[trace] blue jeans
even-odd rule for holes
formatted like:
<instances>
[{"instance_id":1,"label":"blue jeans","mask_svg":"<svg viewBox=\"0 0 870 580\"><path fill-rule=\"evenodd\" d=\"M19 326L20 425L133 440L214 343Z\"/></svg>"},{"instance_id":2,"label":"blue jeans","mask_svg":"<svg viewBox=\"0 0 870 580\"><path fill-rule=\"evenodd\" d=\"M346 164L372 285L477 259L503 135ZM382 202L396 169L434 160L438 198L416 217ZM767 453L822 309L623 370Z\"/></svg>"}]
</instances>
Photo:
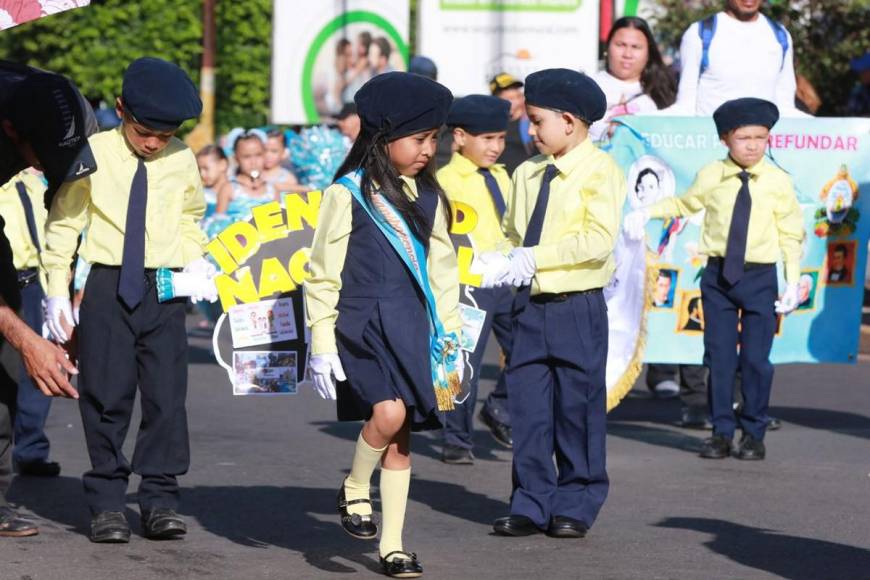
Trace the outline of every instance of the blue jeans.
<instances>
[{"instance_id":1,"label":"blue jeans","mask_svg":"<svg viewBox=\"0 0 870 580\"><path fill-rule=\"evenodd\" d=\"M43 461L48 459L50 446L44 428L51 404L51 398L44 395L37 389L21 362L18 378L16 402L17 406L14 422L14 442L13 458L16 462L25 463ZM20 316L34 332L41 335L43 320L42 302L44 293L39 283L32 283L21 290L22 305Z\"/></svg>"}]
</instances>

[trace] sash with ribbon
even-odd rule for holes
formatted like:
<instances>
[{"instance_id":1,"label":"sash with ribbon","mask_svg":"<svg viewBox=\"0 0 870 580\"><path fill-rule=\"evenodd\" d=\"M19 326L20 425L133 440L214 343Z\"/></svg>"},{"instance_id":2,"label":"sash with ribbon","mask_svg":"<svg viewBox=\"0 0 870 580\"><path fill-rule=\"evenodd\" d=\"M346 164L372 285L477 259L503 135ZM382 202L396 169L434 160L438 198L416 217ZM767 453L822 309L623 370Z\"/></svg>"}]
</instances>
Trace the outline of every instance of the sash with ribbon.
<instances>
[{"instance_id":1,"label":"sash with ribbon","mask_svg":"<svg viewBox=\"0 0 870 580\"><path fill-rule=\"evenodd\" d=\"M347 188L380 230L408 269L424 295L430 324L430 365L437 406L440 411L453 410L455 397L461 393L461 385L457 365L463 363L459 355L459 342L455 333L447 333L438 316L435 299L430 286L424 245L413 232L397 209L383 196L378 193L373 194L371 204L364 196L360 187L362 172L358 170L342 177L336 181Z\"/></svg>"}]
</instances>

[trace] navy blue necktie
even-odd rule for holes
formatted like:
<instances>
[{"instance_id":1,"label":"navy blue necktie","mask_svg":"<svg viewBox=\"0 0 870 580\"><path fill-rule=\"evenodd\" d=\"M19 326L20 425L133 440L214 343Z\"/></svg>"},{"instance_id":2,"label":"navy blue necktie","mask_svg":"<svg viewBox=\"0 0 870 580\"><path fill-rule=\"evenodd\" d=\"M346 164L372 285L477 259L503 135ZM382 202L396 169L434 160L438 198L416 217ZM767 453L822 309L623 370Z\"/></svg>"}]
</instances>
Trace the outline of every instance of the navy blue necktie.
<instances>
[{"instance_id":1,"label":"navy blue necktie","mask_svg":"<svg viewBox=\"0 0 870 580\"><path fill-rule=\"evenodd\" d=\"M741 186L736 199L731 220L727 242L722 273L724 278L729 284L734 285L742 278L744 271L746 249L752 201L750 196L749 185L750 174L744 170L737 174L741 181Z\"/></svg>"},{"instance_id":2,"label":"navy blue necktie","mask_svg":"<svg viewBox=\"0 0 870 580\"><path fill-rule=\"evenodd\" d=\"M539 244L542 233L543 225L549 199L550 189L550 182L559 172L555 165L551 164L546 167L542 180L535 206L527 227L523 242L523 247L532 247ZM525 307L529 300L531 285L521 287L517 292L515 305L520 309Z\"/></svg>"},{"instance_id":3,"label":"navy blue necktie","mask_svg":"<svg viewBox=\"0 0 870 580\"><path fill-rule=\"evenodd\" d=\"M37 252L41 252L41 247L39 241L35 219L32 204L28 195L25 184L21 181L17 181L15 184L19 197L25 213L26 222L32 243L37 250Z\"/></svg>"},{"instance_id":4,"label":"navy blue necktie","mask_svg":"<svg viewBox=\"0 0 870 580\"><path fill-rule=\"evenodd\" d=\"M133 309L142 301L145 291L145 274L144 270L145 252L145 229L147 198L147 170L143 159L138 157L138 165L132 181L126 220L123 250L118 289L119 296L129 309Z\"/></svg>"},{"instance_id":5,"label":"navy blue necktie","mask_svg":"<svg viewBox=\"0 0 870 580\"><path fill-rule=\"evenodd\" d=\"M478 171L483 177L491 196L499 217L502 218L506 210L506 205L503 196L496 179L488 168L479 168Z\"/></svg>"}]
</instances>

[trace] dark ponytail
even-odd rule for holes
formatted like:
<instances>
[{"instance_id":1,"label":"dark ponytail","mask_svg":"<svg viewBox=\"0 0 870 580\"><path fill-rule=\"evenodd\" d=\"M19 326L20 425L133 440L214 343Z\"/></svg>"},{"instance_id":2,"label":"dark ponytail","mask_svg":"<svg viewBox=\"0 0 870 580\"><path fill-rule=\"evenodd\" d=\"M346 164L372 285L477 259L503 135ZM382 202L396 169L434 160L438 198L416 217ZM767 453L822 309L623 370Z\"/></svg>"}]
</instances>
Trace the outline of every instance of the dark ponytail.
<instances>
[{"instance_id":1,"label":"dark ponytail","mask_svg":"<svg viewBox=\"0 0 870 580\"><path fill-rule=\"evenodd\" d=\"M389 159L387 132L381 131L373 134L363 126L360 134L334 177L334 180L362 168L361 190L367 202L371 205L372 195L375 191L373 183L377 183L380 188L377 192L386 198L397 210L421 242L428 249L432 226L419 205L409 198L402 189L402 178ZM449 228L452 223L452 217L449 201L434 175L434 155L427 166L416 175L415 179L418 191L426 190L435 191L439 197Z\"/></svg>"}]
</instances>

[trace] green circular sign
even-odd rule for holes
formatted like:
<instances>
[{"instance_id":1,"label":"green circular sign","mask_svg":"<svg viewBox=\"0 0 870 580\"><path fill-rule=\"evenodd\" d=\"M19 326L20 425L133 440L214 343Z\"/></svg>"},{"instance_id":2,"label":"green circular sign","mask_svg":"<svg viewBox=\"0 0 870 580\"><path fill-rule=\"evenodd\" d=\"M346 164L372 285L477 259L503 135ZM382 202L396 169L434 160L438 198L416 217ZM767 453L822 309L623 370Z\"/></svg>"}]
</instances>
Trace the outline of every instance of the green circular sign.
<instances>
[{"instance_id":1,"label":"green circular sign","mask_svg":"<svg viewBox=\"0 0 870 580\"><path fill-rule=\"evenodd\" d=\"M367 23L372 24L384 30L396 45L407 69L409 57L409 50L408 45L393 25L383 17L375 13L367 11L350 11L336 17L325 25L316 36L309 49L305 58L302 77L302 99L306 118L308 123L315 124L321 120L316 107L312 81L314 65L318 55L329 38L338 30L350 24L359 23Z\"/></svg>"}]
</instances>

